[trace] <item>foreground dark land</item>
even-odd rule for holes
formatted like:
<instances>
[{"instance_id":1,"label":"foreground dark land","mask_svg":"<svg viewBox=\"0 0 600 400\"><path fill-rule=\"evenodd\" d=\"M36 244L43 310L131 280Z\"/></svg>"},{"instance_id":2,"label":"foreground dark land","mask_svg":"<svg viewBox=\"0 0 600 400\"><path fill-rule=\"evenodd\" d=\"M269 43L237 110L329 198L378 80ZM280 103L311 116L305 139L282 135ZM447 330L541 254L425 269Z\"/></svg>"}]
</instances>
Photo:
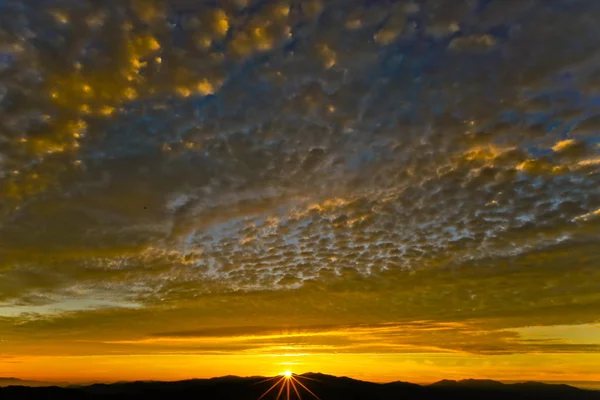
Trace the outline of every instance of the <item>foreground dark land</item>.
<instances>
[{"instance_id":1,"label":"foreground dark land","mask_svg":"<svg viewBox=\"0 0 600 400\"><path fill-rule=\"evenodd\" d=\"M505 384L496 381L482 380L444 381L425 386L403 382L379 384L354 380L349 378L310 373L294 376L298 392L302 399L314 399L314 397L297 382L304 384L315 395L322 400L381 399L523 399L600 399L600 392L580 389L566 385L554 385L531 382L527 383ZM98 384L82 387L35 387L13 386L0 388L0 400L22 399L148 399L160 398L179 399L216 399L257 400L281 378L266 381L261 377L242 378L236 377L223 377L203 380L190 380L175 382L141 382L106 384ZM287 386L279 384L266 394L262 399L288 399ZM292 385L289 385L289 399L299 398Z\"/></svg>"}]
</instances>

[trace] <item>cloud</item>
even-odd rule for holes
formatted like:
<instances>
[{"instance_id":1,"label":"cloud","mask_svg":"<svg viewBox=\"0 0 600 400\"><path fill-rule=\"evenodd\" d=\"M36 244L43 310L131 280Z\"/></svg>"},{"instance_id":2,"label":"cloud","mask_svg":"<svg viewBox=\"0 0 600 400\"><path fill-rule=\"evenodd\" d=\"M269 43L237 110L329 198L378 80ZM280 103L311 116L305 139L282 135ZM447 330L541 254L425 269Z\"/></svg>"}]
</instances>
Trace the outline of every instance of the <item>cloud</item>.
<instances>
[{"instance_id":1,"label":"cloud","mask_svg":"<svg viewBox=\"0 0 600 400\"><path fill-rule=\"evenodd\" d=\"M0 34L8 39L0 54L11 54L0 75L0 302L0 327L16 352L29 353L45 344L54 354L64 350L50 344L58 338L79 344L73 352L133 351L143 343L145 351L268 351L294 345L312 351L430 351L490 354L529 352L597 351L596 343L528 342L509 330L527 325L584 324L594 322L600 301L597 288L598 209L600 205L600 169L595 98L589 89L597 83L598 5L589 2L556 11L554 3L447 1L380 7L348 2L339 7L316 1L294 8L290 4L265 2L244 10L226 1L218 8L180 3L162 9L157 3L125 2L120 9L92 7L91 2L34 8L26 2L11 2L11 13L0 14ZM266 336L243 346L220 340L237 334ZM197 337L211 339L193 346L155 342ZM307 335L273 338L280 326L290 326ZM17 15L23 24L11 23L9 15ZM344 342L338 332L352 334Z\"/></svg>"}]
</instances>

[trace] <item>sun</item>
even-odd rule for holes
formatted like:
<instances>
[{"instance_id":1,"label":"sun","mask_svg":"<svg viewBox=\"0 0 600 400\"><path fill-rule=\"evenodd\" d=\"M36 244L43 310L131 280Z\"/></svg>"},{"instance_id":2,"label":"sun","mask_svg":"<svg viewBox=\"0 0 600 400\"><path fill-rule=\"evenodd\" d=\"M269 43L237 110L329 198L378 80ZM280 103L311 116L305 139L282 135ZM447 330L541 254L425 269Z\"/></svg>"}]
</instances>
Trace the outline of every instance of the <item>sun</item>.
<instances>
[{"instance_id":1,"label":"sun","mask_svg":"<svg viewBox=\"0 0 600 400\"><path fill-rule=\"evenodd\" d=\"M284 372L283 375L286 379L288 379L292 377L292 372L289 370L288 370Z\"/></svg>"}]
</instances>

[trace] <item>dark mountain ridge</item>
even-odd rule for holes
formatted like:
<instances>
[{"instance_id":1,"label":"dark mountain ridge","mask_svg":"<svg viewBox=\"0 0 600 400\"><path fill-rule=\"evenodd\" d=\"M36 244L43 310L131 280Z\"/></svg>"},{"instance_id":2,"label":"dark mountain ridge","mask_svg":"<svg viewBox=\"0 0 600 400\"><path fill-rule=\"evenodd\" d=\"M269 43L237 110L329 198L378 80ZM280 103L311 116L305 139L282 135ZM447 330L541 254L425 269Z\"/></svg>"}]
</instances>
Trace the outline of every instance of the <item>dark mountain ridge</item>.
<instances>
[{"instance_id":1,"label":"dark mountain ridge","mask_svg":"<svg viewBox=\"0 0 600 400\"><path fill-rule=\"evenodd\" d=\"M56 385L64 386L67 383L57 383L40 381L30 380L26 380L14 377L0 377L0 387L13 386L17 386L40 387L44 387Z\"/></svg>"},{"instance_id":2,"label":"dark mountain ridge","mask_svg":"<svg viewBox=\"0 0 600 400\"><path fill-rule=\"evenodd\" d=\"M585 390L562 384L549 384L534 382L505 384L497 381L469 379L459 381L443 380L430 385L421 385L400 381L382 384L316 373L293 375L295 382L300 382L321 400L396 399L406 398L417 399L446 399L451 398L492 400L497 399L600 399L600 391ZM25 399L157 399L161 398L178 399L217 399L256 400L281 378L247 377L226 376L212 379L194 379L172 382L149 381L123 382L111 384L95 384L87 386L55 387L36 387L14 386L0 388L0 400ZM280 391L280 385L263 397L264 400L284 399L288 399L286 386ZM302 399L315 399L308 391L296 384ZM290 384L290 400L298 397Z\"/></svg>"}]
</instances>

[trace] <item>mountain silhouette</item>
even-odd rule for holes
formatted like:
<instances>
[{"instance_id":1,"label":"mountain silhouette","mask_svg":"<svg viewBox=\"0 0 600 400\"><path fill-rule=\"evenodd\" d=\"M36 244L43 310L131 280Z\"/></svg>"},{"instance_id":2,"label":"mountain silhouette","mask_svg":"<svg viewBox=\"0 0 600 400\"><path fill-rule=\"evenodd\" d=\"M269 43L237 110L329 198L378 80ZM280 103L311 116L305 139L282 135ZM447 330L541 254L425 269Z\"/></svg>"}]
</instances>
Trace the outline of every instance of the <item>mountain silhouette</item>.
<instances>
[{"instance_id":1,"label":"mountain silhouette","mask_svg":"<svg viewBox=\"0 0 600 400\"><path fill-rule=\"evenodd\" d=\"M467 379L458 381L452 380L442 380L438 382L432 384L429 386L438 387L462 387L485 388L498 388L506 386L502 383L497 381L492 380L474 379Z\"/></svg>"},{"instance_id":2,"label":"mountain silhouette","mask_svg":"<svg viewBox=\"0 0 600 400\"><path fill-rule=\"evenodd\" d=\"M420 385L401 381L382 384L362 381L346 377L338 377L316 373L292 375L296 382L301 382L312 394L298 386L298 392L303 400L317 398L321 400L396 399L483 399L489 400L500 399L600 399L600 391L585 390L562 384L549 384L533 382L506 384L497 381L469 379L460 381L443 380L430 385ZM263 400L288 399L288 391L278 387L267 392L279 380L285 382L284 377L248 377L226 376L212 379L195 379L173 382L148 381L124 382L109 384L95 384L87 386L55 387L36 387L14 386L0 388L0 398L4 400L21 399L145 399L213 399L258 400L266 391ZM294 390L289 389L289 399L299 399Z\"/></svg>"},{"instance_id":3,"label":"mountain silhouette","mask_svg":"<svg viewBox=\"0 0 600 400\"><path fill-rule=\"evenodd\" d=\"M13 377L0 377L0 387L13 386L18 386L41 387L45 387L54 385L58 385L62 386L67 383L54 383L41 381L31 380L26 380Z\"/></svg>"}]
</instances>

